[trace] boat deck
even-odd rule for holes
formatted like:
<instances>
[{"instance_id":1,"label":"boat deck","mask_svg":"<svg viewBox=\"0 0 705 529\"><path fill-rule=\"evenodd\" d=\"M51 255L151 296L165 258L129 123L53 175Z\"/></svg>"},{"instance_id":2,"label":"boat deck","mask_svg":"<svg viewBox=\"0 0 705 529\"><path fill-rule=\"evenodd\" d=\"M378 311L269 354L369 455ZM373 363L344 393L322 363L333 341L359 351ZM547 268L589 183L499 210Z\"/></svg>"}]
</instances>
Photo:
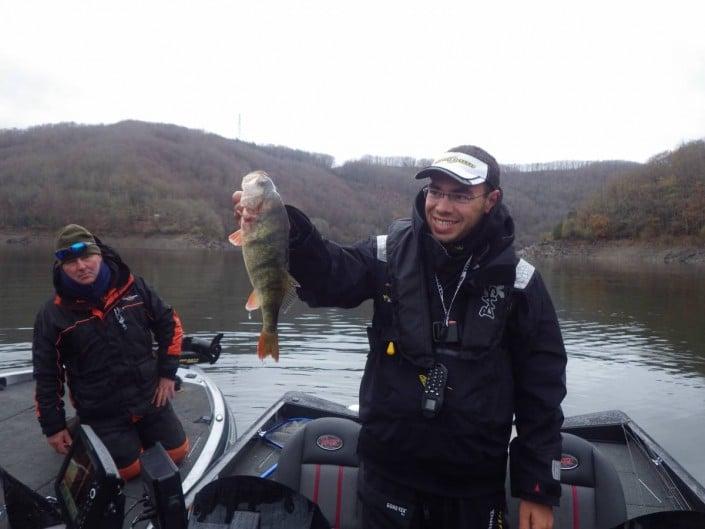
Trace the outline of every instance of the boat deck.
<instances>
[{"instance_id":1,"label":"boat deck","mask_svg":"<svg viewBox=\"0 0 705 529\"><path fill-rule=\"evenodd\" d=\"M590 441L614 466L619 476L625 496L626 506L629 519L655 512L677 510L704 510L705 491L681 467L666 454L659 451L659 447L622 412L606 412L567 420L564 430ZM313 418L323 415L335 415L357 419L353 413L342 407L331 408L329 404L322 405L319 401L303 394L293 392L288 394L265 414L262 419L241 436L231 452L237 455L229 460L221 462L212 470L212 475L252 475L276 479L276 465L281 451L276 445L283 445L305 424L298 418L305 417ZM599 426L592 426L591 421L597 421Z\"/></svg>"},{"instance_id":2,"label":"boat deck","mask_svg":"<svg viewBox=\"0 0 705 529\"><path fill-rule=\"evenodd\" d=\"M55 496L54 481L63 461L63 456L56 454L47 443L36 418L34 407L34 382L28 372L12 379L12 383L5 385L2 380L9 380L0 376L0 465L13 476L43 496ZM205 446L210 433L213 412L206 387L200 383L192 383L189 379L190 373L180 373L183 382L172 403L190 441L191 450L179 468L182 480L189 474ZM138 478L129 482L124 489L127 509L142 497L143 489L142 481ZM125 527L130 527L130 522L142 509L138 506L126 519ZM67 401L67 417L72 417L76 412Z\"/></svg>"}]
</instances>

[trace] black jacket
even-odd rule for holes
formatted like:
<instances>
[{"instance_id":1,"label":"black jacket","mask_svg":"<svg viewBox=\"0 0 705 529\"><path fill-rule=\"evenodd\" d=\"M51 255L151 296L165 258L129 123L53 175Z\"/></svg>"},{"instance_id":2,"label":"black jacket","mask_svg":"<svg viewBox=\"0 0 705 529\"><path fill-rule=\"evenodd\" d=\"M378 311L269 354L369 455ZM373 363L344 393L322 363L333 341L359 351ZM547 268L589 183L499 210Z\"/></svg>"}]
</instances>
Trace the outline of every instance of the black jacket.
<instances>
[{"instance_id":1,"label":"black jacket","mask_svg":"<svg viewBox=\"0 0 705 529\"><path fill-rule=\"evenodd\" d=\"M447 251L428 235L423 216L423 196L418 195L411 221L396 221L388 233L345 248L323 239L302 213L289 207L293 235L290 256L290 270L301 286L300 296L311 306L353 307L370 297L374 302L373 324L368 330L370 350L360 390L360 417L363 426L358 449L362 459L388 477L433 494L464 497L503 491L512 415L516 414L518 436L511 444L512 494L546 504L557 504L561 492L557 476L560 453L561 402L565 394L565 353L555 311L540 276L529 263L517 260L512 248L513 224L507 210L499 204L472 235L457 255L438 256ZM471 254L469 271L450 312L452 319L459 321L460 341L455 345L433 343L432 322L443 318L435 280L436 275L454 290L460 271ZM449 370L444 406L435 418L425 418L421 410L423 376L434 362L442 362Z\"/></svg>"},{"instance_id":2,"label":"black jacket","mask_svg":"<svg viewBox=\"0 0 705 529\"><path fill-rule=\"evenodd\" d=\"M152 400L159 377L175 378L181 348L182 328L178 316L141 278L133 276L114 250L100 243L104 261L111 270L112 283L99 307L88 301L72 297L62 289L58 263L54 269L55 297L43 306L35 320L32 351L36 389L35 400L37 415L44 434L50 436L65 428L64 381L68 384L71 399L81 420L121 416L141 416L153 409ZM159 349L153 353L153 334Z\"/></svg>"}]
</instances>

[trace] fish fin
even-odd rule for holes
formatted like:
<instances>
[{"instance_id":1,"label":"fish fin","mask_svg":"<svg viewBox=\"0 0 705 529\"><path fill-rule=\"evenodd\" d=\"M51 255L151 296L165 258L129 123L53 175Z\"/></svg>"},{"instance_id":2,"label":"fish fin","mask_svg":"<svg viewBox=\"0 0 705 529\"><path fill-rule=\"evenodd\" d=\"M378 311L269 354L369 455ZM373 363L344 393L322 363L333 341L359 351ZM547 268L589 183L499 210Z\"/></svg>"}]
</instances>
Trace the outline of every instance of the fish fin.
<instances>
[{"instance_id":1,"label":"fish fin","mask_svg":"<svg viewBox=\"0 0 705 529\"><path fill-rule=\"evenodd\" d=\"M270 333L262 329L257 346L257 353L259 358L263 360L268 356L272 356L277 363L279 359L279 350L278 337L277 333Z\"/></svg>"},{"instance_id":2,"label":"fish fin","mask_svg":"<svg viewBox=\"0 0 705 529\"><path fill-rule=\"evenodd\" d=\"M230 234L228 238L229 242L235 246L241 246L243 245L242 236L242 230L240 229Z\"/></svg>"},{"instance_id":3,"label":"fish fin","mask_svg":"<svg viewBox=\"0 0 705 529\"><path fill-rule=\"evenodd\" d=\"M245 306L246 310L251 311L249 312L259 309L261 305L258 297L254 289L248 298Z\"/></svg>"},{"instance_id":4,"label":"fish fin","mask_svg":"<svg viewBox=\"0 0 705 529\"><path fill-rule=\"evenodd\" d=\"M287 274L287 285L280 309L281 312L286 313L291 306L298 300L298 295L296 289L301 287L298 283L291 275Z\"/></svg>"}]
</instances>

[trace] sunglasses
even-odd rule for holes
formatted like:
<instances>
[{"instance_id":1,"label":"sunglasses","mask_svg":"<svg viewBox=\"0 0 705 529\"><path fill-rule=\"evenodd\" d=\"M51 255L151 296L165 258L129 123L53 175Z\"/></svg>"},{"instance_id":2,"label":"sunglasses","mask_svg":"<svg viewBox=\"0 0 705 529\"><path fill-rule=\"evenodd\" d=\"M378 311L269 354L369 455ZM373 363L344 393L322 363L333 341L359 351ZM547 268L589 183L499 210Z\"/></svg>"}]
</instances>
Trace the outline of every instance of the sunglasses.
<instances>
[{"instance_id":1,"label":"sunglasses","mask_svg":"<svg viewBox=\"0 0 705 529\"><path fill-rule=\"evenodd\" d=\"M57 250L55 253L56 260L63 261L69 259L78 257L86 251L88 244L84 242L77 242L64 249Z\"/></svg>"}]
</instances>

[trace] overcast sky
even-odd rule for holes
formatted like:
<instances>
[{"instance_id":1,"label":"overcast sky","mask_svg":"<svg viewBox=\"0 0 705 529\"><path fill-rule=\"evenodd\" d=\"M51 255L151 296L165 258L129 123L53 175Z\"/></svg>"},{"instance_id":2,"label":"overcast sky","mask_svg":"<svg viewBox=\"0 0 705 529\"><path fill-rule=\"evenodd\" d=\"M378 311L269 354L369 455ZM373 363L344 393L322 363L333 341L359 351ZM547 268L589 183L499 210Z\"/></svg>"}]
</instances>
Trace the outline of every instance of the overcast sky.
<instances>
[{"instance_id":1,"label":"overcast sky","mask_svg":"<svg viewBox=\"0 0 705 529\"><path fill-rule=\"evenodd\" d=\"M497 1L493 2L285 0L180 1L176 0L68 1L0 0L0 129L60 122L111 123L126 119L171 123L235 138L331 154L340 162L365 155L431 157L457 144L474 143L492 152L502 164L568 160L623 159L641 161L690 139L705 138L705 1Z\"/></svg>"}]
</instances>

